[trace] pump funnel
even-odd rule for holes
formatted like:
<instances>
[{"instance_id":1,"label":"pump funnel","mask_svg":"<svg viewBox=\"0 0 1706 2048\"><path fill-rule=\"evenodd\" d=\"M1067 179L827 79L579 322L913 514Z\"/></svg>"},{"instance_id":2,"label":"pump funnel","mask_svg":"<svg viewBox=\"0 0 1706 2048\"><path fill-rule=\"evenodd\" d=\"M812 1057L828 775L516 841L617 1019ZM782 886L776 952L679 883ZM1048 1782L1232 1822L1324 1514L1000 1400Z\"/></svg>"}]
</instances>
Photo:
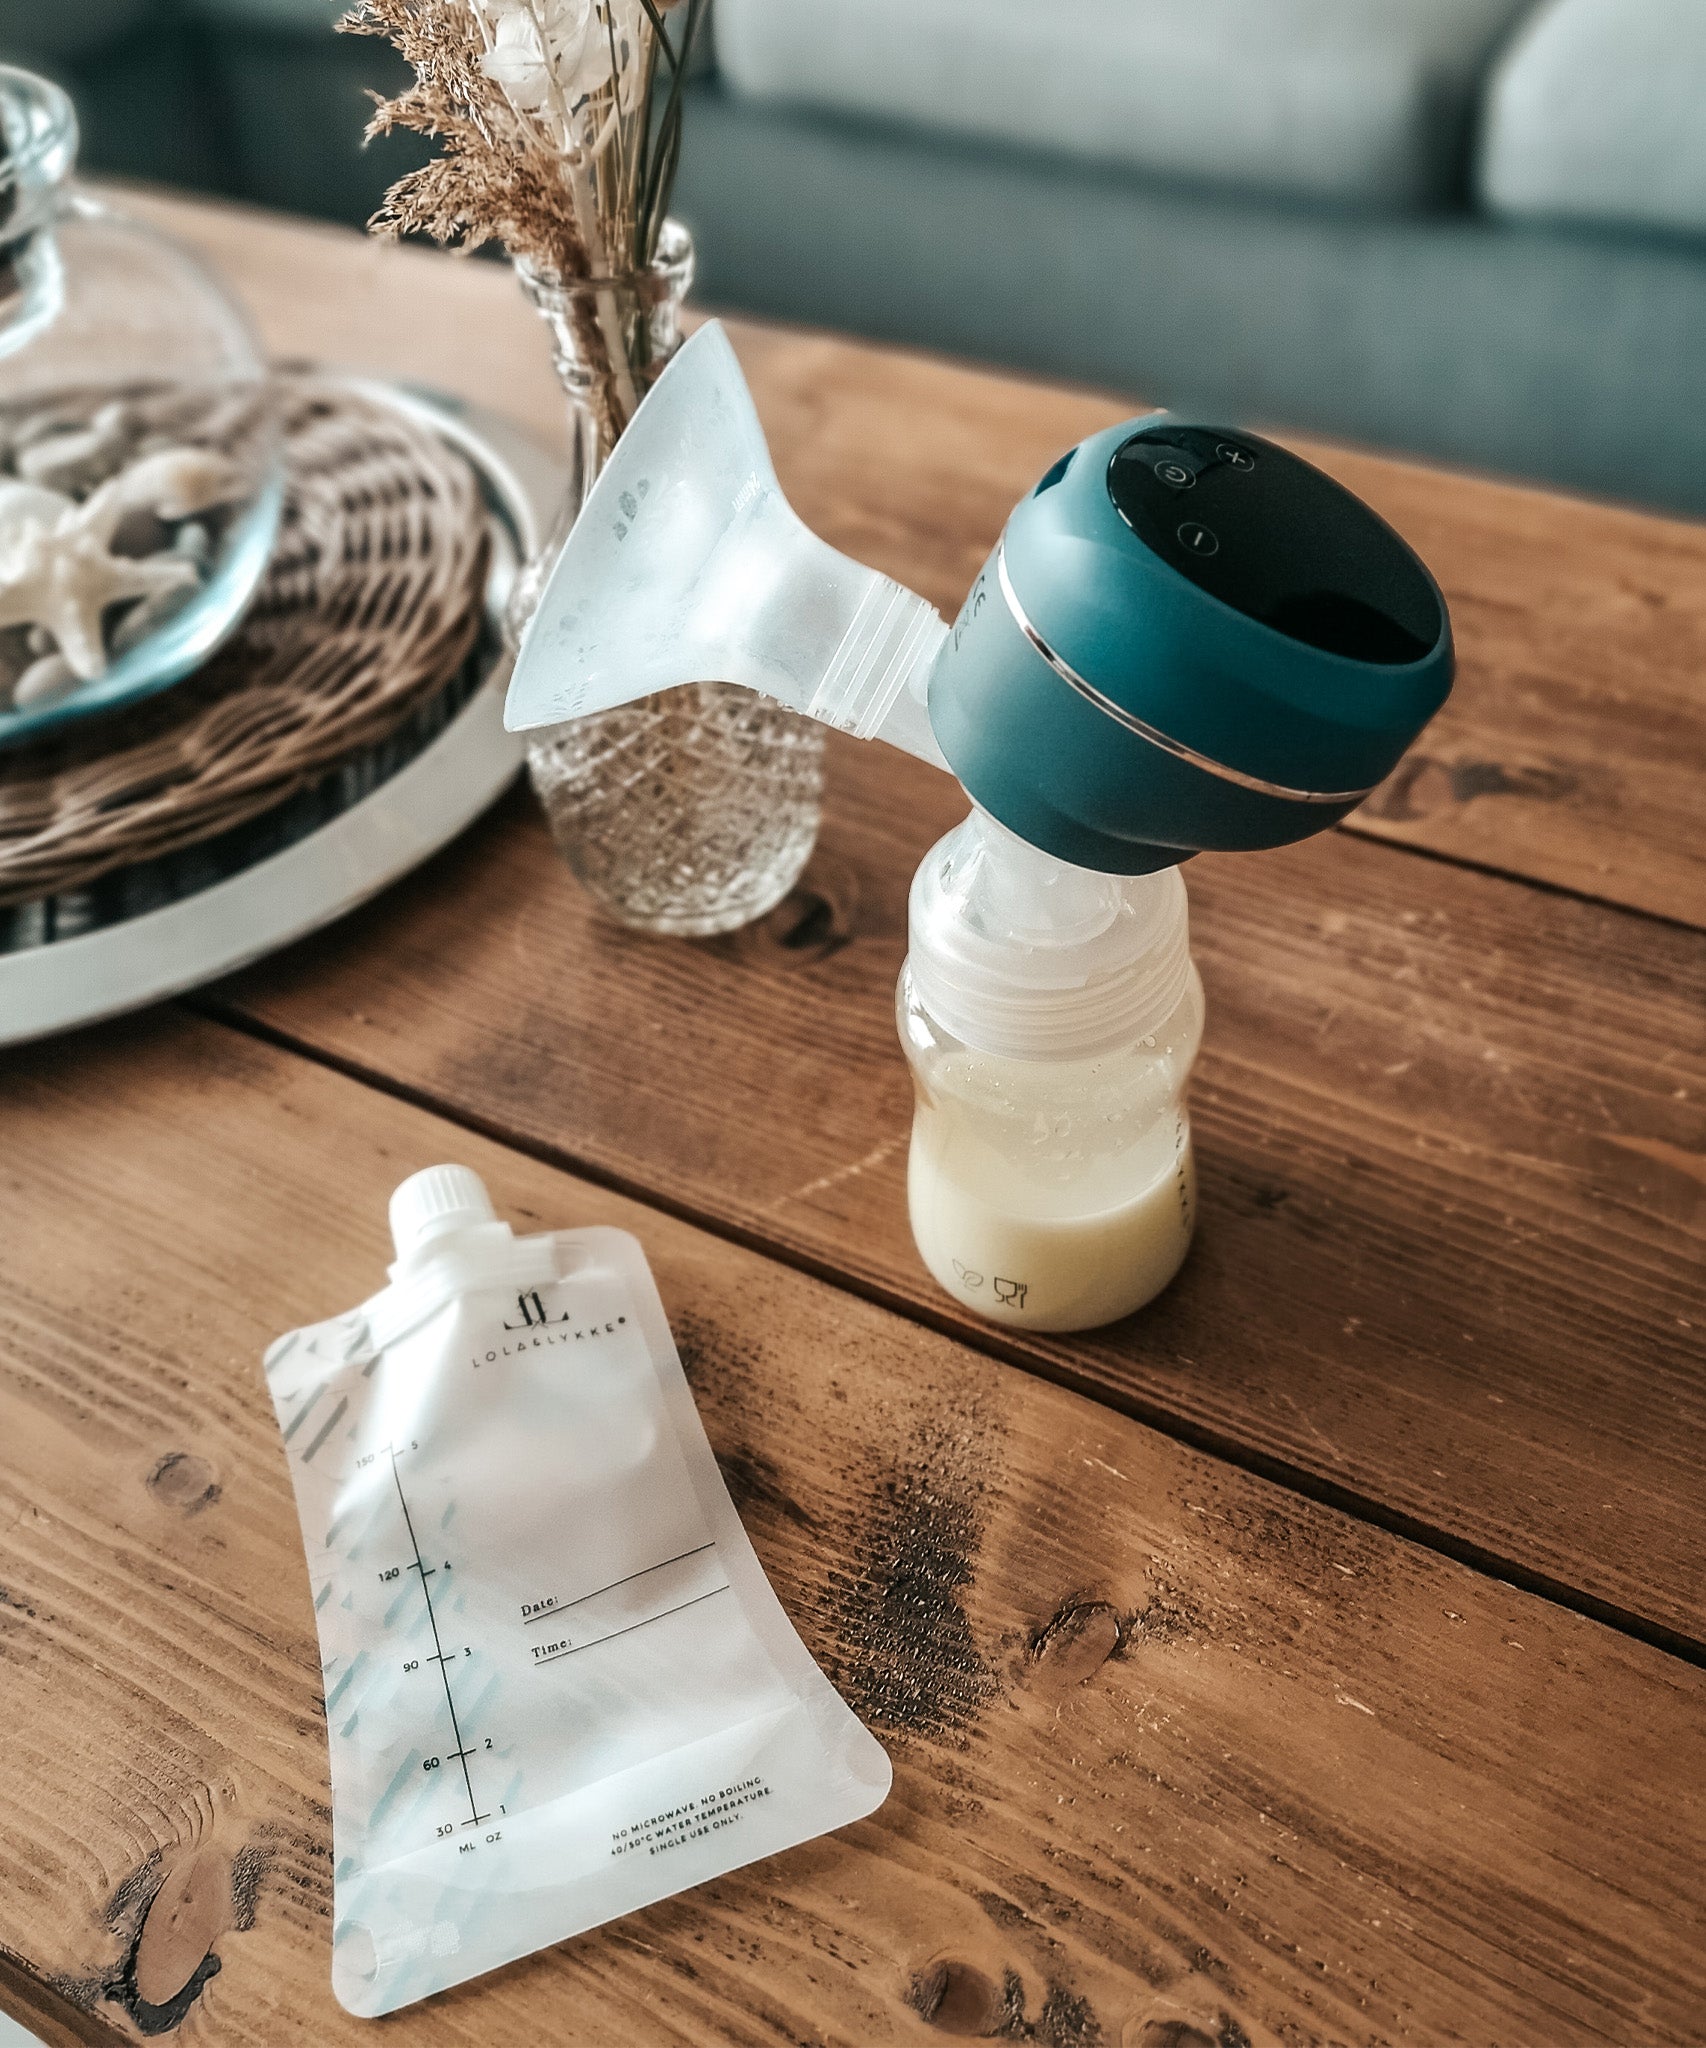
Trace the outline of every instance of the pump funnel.
<instances>
[{"instance_id":1,"label":"pump funnel","mask_svg":"<svg viewBox=\"0 0 1706 2048\"><path fill-rule=\"evenodd\" d=\"M1281 447L1247 432L1160 413L1110 427L1060 458L1014 511L951 631L922 598L832 549L803 526L782 496L736 356L714 321L691 338L645 400L585 502L522 642L504 716L512 731L557 723L700 679L737 683L861 737L878 737L951 770L981 808L1030 845L1077 867L1133 876L1174 864L1196 850L1274 847L1325 830L1372 792L1449 694L1455 664L1447 606L1424 566L1395 532L1338 483Z\"/></svg>"},{"instance_id":2,"label":"pump funnel","mask_svg":"<svg viewBox=\"0 0 1706 2048\"><path fill-rule=\"evenodd\" d=\"M934 609L904 587L837 552L802 525L779 488L745 379L721 323L709 322L688 341L639 409L587 498L524 635L504 714L511 731L558 723L699 680L733 682L863 738L877 735L942 766L924 711L923 685L948 629ZM918 692L895 708L910 680Z\"/></svg>"}]
</instances>

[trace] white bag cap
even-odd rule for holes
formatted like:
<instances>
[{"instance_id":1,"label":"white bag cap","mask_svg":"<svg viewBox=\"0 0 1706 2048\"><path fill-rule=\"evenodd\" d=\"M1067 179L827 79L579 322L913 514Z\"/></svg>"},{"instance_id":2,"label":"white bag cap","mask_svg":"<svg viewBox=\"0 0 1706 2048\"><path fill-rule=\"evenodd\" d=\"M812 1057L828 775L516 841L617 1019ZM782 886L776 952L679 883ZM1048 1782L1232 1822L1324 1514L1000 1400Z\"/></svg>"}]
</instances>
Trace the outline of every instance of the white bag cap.
<instances>
[{"instance_id":1,"label":"white bag cap","mask_svg":"<svg viewBox=\"0 0 1706 2048\"><path fill-rule=\"evenodd\" d=\"M429 1167L409 1177L394 1191L389 1204L389 1224L398 1260L407 1260L446 1232L496 1222L496 1213L485 1185L475 1171L459 1165L448 1164Z\"/></svg>"}]
</instances>

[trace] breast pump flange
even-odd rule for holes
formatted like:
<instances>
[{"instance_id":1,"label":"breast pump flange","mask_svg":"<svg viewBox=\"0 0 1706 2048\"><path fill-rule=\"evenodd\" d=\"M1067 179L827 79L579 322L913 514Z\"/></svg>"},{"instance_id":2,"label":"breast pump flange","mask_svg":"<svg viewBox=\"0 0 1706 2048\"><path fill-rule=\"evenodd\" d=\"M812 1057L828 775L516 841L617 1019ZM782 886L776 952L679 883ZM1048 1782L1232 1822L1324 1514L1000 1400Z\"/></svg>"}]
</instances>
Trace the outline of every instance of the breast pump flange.
<instances>
[{"instance_id":1,"label":"breast pump flange","mask_svg":"<svg viewBox=\"0 0 1706 2048\"><path fill-rule=\"evenodd\" d=\"M705 678L731 681L862 738L877 738L954 773L974 803L973 817L926 857L912 891L900 1026L919 1092L908 1185L915 1237L935 1277L976 1313L1036 1329L1088 1328L1138 1307L1171 1279L1190 1241L1196 1202L1184 1091L1203 1025L1179 864L1198 851L1274 848L1324 831L1372 793L1447 697L1455 668L1449 613L1435 582L1407 545L1351 493L1285 449L1243 430L1159 412L1103 430L1061 457L1015 509L951 629L925 600L811 535L782 496L738 361L720 324L710 322L678 353L619 442L553 568L519 653L504 716L512 731L553 724Z\"/></svg>"}]
</instances>

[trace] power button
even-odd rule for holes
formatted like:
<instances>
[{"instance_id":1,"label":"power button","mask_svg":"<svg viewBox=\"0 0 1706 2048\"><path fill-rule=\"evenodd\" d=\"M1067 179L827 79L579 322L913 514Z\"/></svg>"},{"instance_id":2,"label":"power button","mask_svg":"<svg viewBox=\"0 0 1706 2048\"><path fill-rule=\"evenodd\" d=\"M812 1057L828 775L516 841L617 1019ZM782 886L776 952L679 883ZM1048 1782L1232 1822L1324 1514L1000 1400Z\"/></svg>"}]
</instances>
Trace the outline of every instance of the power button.
<instances>
[{"instance_id":1,"label":"power button","mask_svg":"<svg viewBox=\"0 0 1706 2048\"><path fill-rule=\"evenodd\" d=\"M1177 537L1181 545L1189 552L1200 557L1209 557L1218 553L1220 545L1218 537L1211 529L1199 522L1189 521L1180 525L1177 531Z\"/></svg>"}]
</instances>

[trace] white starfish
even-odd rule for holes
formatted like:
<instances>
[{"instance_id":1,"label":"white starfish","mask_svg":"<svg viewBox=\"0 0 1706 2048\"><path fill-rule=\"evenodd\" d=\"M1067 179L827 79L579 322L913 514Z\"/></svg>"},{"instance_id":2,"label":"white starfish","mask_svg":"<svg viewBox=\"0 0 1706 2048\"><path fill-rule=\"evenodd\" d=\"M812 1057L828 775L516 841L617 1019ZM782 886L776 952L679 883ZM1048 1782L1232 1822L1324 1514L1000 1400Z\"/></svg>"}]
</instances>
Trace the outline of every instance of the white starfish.
<instances>
[{"instance_id":1,"label":"white starfish","mask_svg":"<svg viewBox=\"0 0 1706 2048\"><path fill-rule=\"evenodd\" d=\"M80 505L63 494L25 483L0 483L0 628L37 624L52 635L65 659L80 680L89 681L105 673L107 657L102 630L103 616L113 604L186 588L200 580L194 564L183 557L162 555L147 560L113 554L109 542L133 503L121 473Z\"/></svg>"}]
</instances>

